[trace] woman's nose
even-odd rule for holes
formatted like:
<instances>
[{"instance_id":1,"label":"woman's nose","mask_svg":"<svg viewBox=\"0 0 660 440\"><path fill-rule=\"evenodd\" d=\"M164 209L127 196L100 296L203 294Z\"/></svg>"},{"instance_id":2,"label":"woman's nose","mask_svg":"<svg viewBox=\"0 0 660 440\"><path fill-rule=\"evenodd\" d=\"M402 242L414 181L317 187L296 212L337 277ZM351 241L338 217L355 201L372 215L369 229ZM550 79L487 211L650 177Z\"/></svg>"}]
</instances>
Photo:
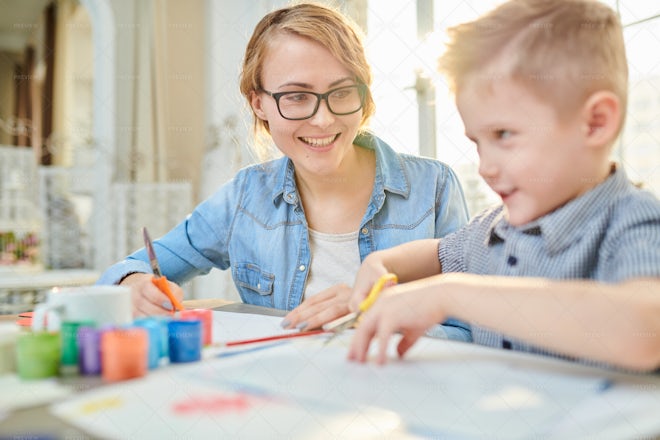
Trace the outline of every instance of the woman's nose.
<instances>
[{"instance_id":1,"label":"woman's nose","mask_svg":"<svg viewBox=\"0 0 660 440\"><path fill-rule=\"evenodd\" d=\"M329 109L328 104L326 100L321 100L323 101L319 103L319 107L317 111L310 119L310 123L317 126L324 127L331 125L335 121L335 116Z\"/></svg>"}]
</instances>

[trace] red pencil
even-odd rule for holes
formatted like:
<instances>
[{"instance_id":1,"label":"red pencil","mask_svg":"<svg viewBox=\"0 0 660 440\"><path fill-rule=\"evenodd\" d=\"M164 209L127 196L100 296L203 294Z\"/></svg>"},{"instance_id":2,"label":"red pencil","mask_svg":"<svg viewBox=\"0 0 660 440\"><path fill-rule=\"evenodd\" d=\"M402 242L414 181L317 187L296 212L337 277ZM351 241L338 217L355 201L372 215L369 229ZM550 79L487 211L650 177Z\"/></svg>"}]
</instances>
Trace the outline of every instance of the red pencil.
<instances>
[{"instance_id":1,"label":"red pencil","mask_svg":"<svg viewBox=\"0 0 660 440\"><path fill-rule=\"evenodd\" d=\"M212 346L221 347L227 347L255 343L273 341L283 339L292 338L315 335L330 332L320 329L316 330L306 331L264 337L251 339L239 340L231 341L223 343L216 343Z\"/></svg>"}]
</instances>

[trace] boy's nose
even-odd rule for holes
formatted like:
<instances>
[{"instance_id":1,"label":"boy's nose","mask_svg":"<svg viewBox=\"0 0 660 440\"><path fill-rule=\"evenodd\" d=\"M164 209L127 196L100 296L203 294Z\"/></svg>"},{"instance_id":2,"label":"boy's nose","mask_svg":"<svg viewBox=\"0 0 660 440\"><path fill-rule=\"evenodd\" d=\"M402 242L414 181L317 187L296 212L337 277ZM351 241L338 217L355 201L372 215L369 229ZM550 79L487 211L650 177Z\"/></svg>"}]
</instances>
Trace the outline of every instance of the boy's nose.
<instances>
[{"instance_id":1,"label":"boy's nose","mask_svg":"<svg viewBox=\"0 0 660 440\"><path fill-rule=\"evenodd\" d=\"M479 167L478 171L481 177L487 181L496 177L499 171L499 168L496 163L492 160L481 155L479 160Z\"/></svg>"}]
</instances>

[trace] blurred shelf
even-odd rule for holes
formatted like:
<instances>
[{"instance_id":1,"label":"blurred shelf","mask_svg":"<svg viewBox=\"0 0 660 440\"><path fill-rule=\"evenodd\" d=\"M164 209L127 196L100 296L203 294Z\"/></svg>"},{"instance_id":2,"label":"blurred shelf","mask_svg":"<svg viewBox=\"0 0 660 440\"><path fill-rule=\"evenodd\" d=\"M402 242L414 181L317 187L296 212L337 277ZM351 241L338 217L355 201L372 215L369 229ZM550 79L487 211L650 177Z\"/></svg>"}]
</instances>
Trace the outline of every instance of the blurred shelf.
<instances>
[{"instance_id":1,"label":"blurred shelf","mask_svg":"<svg viewBox=\"0 0 660 440\"><path fill-rule=\"evenodd\" d=\"M0 314L15 314L32 310L35 304L43 301L46 292L55 287L69 287L94 284L99 276L99 272L93 270L77 269L45 270L38 268L17 267L15 271L7 267L3 267L0 278Z\"/></svg>"}]
</instances>

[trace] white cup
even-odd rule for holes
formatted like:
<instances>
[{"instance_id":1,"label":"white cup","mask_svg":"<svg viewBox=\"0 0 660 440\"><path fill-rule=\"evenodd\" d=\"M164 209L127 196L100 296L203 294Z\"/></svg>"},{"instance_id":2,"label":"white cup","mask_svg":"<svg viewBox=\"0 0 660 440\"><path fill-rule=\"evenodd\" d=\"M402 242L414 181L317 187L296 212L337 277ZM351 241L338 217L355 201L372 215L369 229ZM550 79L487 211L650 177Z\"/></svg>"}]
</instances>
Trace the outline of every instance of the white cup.
<instances>
[{"instance_id":1,"label":"white cup","mask_svg":"<svg viewBox=\"0 0 660 440\"><path fill-rule=\"evenodd\" d=\"M43 330L45 326L50 331L59 331L62 321L78 321L89 320L94 321L97 327L112 325L118 326L131 324L133 320L130 288L125 286L111 285L92 285L76 287L52 289L48 292L46 302L36 305L31 323L33 330Z\"/></svg>"},{"instance_id":2,"label":"white cup","mask_svg":"<svg viewBox=\"0 0 660 440\"><path fill-rule=\"evenodd\" d=\"M19 327L13 323L0 323L0 375L7 373L16 372L15 359L16 342L20 333Z\"/></svg>"}]
</instances>

